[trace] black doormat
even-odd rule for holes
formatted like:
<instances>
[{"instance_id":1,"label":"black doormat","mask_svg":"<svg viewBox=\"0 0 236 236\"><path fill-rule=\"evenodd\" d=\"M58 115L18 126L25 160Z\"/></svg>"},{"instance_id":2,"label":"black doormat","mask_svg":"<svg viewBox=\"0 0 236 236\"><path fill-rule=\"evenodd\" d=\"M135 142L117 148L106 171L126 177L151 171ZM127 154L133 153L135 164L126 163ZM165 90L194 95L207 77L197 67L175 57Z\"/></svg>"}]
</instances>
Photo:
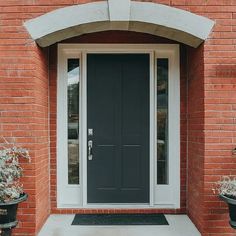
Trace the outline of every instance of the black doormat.
<instances>
[{"instance_id":1,"label":"black doormat","mask_svg":"<svg viewBox=\"0 0 236 236\"><path fill-rule=\"evenodd\" d=\"M169 225L164 215L165 214L76 214L72 223L72 225Z\"/></svg>"}]
</instances>

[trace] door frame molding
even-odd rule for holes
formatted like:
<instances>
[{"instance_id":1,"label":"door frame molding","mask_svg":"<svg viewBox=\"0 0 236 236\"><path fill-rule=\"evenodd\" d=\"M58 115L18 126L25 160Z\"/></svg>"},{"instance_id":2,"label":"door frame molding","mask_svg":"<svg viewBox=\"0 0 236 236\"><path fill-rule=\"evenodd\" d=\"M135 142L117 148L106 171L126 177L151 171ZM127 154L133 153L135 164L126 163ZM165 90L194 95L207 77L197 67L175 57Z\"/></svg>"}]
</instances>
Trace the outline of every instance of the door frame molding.
<instances>
[{"instance_id":1,"label":"door frame molding","mask_svg":"<svg viewBox=\"0 0 236 236\"><path fill-rule=\"evenodd\" d=\"M179 57L179 44L58 44L58 69L57 92L57 207L60 208L169 208L173 209L180 208L180 80ZM87 204L87 63L87 53L96 53L100 54L107 53L125 53L129 54L144 53L150 55L150 150L150 200L149 204ZM156 69L155 62L157 58L169 58L169 110L168 114L169 126L169 156L171 156L169 163L169 185L158 185L155 183L157 170L156 165L156 102L157 98L156 87ZM80 185L68 185L68 178L67 123L67 79L67 58L78 58L80 61L80 115L79 149L80 167ZM175 113L175 117L170 115Z\"/></svg>"}]
</instances>

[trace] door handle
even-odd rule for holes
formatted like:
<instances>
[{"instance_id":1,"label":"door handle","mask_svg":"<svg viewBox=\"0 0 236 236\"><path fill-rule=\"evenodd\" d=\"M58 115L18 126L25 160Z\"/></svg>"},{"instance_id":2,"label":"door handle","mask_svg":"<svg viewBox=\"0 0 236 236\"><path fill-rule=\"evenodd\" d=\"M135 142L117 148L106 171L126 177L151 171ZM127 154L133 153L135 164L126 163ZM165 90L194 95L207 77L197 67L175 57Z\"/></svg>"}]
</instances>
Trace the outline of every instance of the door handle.
<instances>
[{"instance_id":1,"label":"door handle","mask_svg":"<svg viewBox=\"0 0 236 236\"><path fill-rule=\"evenodd\" d=\"M93 149L93 142L94 141L90 140L88 142L88 159L90 162L93 158L92 147Z\"/></svg>"}]
</instances>

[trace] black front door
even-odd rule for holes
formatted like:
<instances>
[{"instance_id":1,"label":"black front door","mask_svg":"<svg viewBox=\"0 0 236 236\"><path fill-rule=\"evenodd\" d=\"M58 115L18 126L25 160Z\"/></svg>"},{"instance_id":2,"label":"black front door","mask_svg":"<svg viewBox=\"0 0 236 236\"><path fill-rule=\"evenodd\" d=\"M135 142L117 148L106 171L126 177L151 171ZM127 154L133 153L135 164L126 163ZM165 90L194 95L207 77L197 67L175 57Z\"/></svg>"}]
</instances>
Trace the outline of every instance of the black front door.
<instances>
[{"instance_id":1,"label":"black front door","mask_svg":"<svg viewBox=\"0 0 236 236\"><path fill-rule=\"evenodd\" d=\"M87 176L87 199L88 203L149 203L149 76L149 54L88 54L87 59L87 107L88 147Z\"/></svg>"}]
</instances>

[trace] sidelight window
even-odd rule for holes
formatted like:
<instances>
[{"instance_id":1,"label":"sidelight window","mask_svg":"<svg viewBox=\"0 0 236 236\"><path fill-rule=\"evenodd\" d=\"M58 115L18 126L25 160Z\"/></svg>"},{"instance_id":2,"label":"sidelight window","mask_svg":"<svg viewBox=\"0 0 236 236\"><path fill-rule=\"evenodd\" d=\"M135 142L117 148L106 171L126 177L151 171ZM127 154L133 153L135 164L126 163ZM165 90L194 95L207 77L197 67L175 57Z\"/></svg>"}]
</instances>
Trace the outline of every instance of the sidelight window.
<instances>
[{"instance_id":1,"label":"sidelight window","mask_svg":"<svg viewBox=\"0 0 236 236\"><path fill-rule=\"evenodd\" d=\"M157 115L157 184L168 184L168 60L167 58L163 59L157 59Z\"/></svg>"},{"instance_id":2,"label":"sidelight window","mask_svg":"<svg viewBox=\"0 0 236 236\"><path fill-rule=\"evenodd\" d=\"M68 59L68 64L67 75L68 79L67 84L67 91L68 113L68 184L79 184L79 89L80 77L79 79L80 70L79 59Z\"/></svg>"}]
</instances>

